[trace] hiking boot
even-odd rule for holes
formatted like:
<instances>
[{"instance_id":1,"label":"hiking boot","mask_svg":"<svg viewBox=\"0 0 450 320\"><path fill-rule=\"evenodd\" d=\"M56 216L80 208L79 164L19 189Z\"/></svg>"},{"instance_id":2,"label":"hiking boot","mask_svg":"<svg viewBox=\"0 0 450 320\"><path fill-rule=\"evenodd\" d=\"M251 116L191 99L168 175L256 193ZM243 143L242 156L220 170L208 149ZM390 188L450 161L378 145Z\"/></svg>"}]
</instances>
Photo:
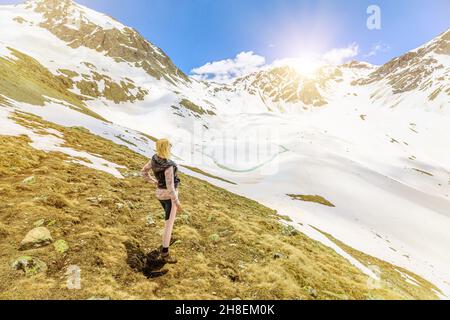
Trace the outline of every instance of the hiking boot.
<instances>
[{"instance_id":1,"label":"hiking boot","mask_svg":"<svg viewBox=\"0 0 450 320\"><path fill-rule=\"evenodd\" d=\"M161 253L161 258L165 263L170 264L176 264L178 261L168 253Z\"/></svg>"}]
</instances>

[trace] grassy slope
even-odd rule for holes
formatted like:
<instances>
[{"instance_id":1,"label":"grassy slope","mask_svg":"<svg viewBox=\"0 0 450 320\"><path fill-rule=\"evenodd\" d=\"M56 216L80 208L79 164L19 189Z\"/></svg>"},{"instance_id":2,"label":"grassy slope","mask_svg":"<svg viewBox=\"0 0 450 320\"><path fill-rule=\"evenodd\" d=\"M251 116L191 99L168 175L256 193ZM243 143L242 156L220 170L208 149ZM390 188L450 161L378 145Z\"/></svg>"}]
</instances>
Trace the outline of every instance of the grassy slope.
<instances>
[{"instance_id":1,"label":"grassy slope","mask_svg":"<svg viewBox=\"0 0 450 320\"><path fill-rule=\"evenodd\" d=\"M394 289L406 292L412 296L420 295L419 291L423 288L430 290L437 290L433 285L409 271L403 268L398 267L392 269L392 265L384 261L382 261L356 250L323 231L318 230L336 244L350 254L366 265L372 265L377 266L381 272L381 276L386 285ZM407 283L398 271L399 271L407 275L420 285L420 287L416 286L406 285Z\"/></svg>"},{"instance_id":2,"label":"grassy slope","mask_svg":"<svg viewBox=\"0 0 450 320\"><path fill-rule=\"evenodd\" d=\"M179 264L168 267L169 274L153 280L133 271L126 263L127 254L123 242L129 240L137 242L147 251L159 247L163 224L161 208L153 195L153 186L146 184L139 178L118 179L105 173L67 162L67 156L59 153L46 153L30 148L27 137L0 137L0 240L0 299L84 299L94 296L107 296L114 299L224 299L238 297L244 299L354 299L383 298L388 299L437 298L430 290L433 286L416 276L425 285L423 289L417 289L398 278L391 277L393 266L371 257L371 264L383 264L383 270L388 270L381 289L370 290L367 286L367 277L332 250L301 234L284 236L275 212L251 200L235 195L197 179L182 174L181 199L187 213L177 220L174 235L180 241L172 247L179 260ZM63 132L68 147L102 155L105 159L126 166L128 171L139 170L147 159L123 147L79 129L61 127L41 120L33 116L16 114L15 121L31 128L50 127ZM66 239L71 249L64 255L57 253L53 246L27 251L26 254L39 258L48 264L49 271L30 278L10 268L10 261L25 254L17 250L20 242L38 219L54 221L49 227L54 239ZM82 290L67 290L65 272L68 265L77 265L81 268ZM146 226L146 219L150 211L157 226ZM27 186L21 182L33 174L37 180ZM125 204L120 210L116 203ZM94 196L100 201L92 202Z\"/></svg>"},{"instance_id":3,"label":"grassy slope","mask_svg":"<svg viewBox=\"0 0 450 320\"><path fill-rule=\"evenodd\" d=\"M86 107L81 97L69 91L72 84L66 81L62 78L54 75L36 60L25 54L12 48L8 48L13 58L0 57L0 94L12 100L23 102L30 104L43 106L48 99L48 97L62 101L74 109L103 121L107 121L106 120ZM5 99L0 97L0 103Z\"/></svg>"}]
</instances>

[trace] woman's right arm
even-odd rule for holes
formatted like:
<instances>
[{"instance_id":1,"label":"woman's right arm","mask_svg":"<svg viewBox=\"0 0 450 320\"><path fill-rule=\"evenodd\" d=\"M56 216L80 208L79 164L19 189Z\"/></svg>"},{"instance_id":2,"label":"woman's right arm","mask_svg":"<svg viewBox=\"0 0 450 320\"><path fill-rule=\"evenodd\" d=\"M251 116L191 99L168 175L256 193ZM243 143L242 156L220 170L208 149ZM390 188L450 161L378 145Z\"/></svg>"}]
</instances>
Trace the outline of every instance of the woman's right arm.
<instances>
[{"instance_id":1,"label":"woman's right arm","mask_svg":"<svg viewBox=\"0 0 450 320\"><path fill-rule=\"evenodd\" d=\"M152 161L149 161L143 168L141 171L141 175L146 181L150 183L155 183L156 185L157 181L150 175L151 165Z\"/></svg>"}]
</instances>

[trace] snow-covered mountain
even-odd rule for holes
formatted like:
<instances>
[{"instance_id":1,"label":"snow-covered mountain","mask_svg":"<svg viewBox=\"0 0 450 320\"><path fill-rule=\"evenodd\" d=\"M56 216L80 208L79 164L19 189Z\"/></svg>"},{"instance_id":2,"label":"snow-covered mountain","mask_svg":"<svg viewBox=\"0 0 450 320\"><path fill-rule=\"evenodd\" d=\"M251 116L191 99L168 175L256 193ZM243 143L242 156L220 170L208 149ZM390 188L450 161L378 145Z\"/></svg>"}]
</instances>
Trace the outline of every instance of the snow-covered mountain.
<instances>
[{"instance_id":1,"label":"snow-covered mountain","mask_svg":"<svg viewBox=\"0 0 450 320\"><path fill-rule=\"evenodd\" d=\"M433 107L441 111L447 106L450 83L449 79L450 31L447 31L423 46L391 61L379 67L362 62L355 61L339 66L325 66L320 68L312 74L305 74L289 65L269 68L235 80L231 85L215 85L210 89L210 93L226 99L247 94L257 98L258 105L267 107L266 111L297 112L302 109L323 107L334 103L338 97L355 95L354 91L364 86L369 103L380 103L393 108L403 104L411 107L415 106L414 100L419 103L427 102L428 107ZM341 95L335 95L339 91Z\"/></svg>"},{"instance_id":2,"label":"snow-covered mountain","mask_svg":"<svg viewBox=\"0 0 450 320\"><path fill-rule=\"evenodd\" d=\"M0 78L1 134L29 132L8 120L8 115L15 110L26 111L63 126L82 126L94 133L149 156L154 145L150 137L168 137L173 140L179 162L194 170L185 171L234 192L256 200L292 218L294 227L334 249L368 274L374 274L365 261L357 261L318 230L323 231L357 249L415 272L436 284L446 296L450 296L450 199L450 30L417 49L380 66L355 61L339 66L324 66L314 73L305 75L289 65L270 68L242 77L229 84L220 84L192 79L179 70L165 53L133 30L111 18L67 0L31 0L21 5L0 7ZM94 158L92 166L116 173L114 166ZM34 146L52 151L56 147L42 141L35 135ZM303 201L310 196L320 196L334 206Z\"/></svg>"},{"instance_id":3,"label":"snow-covered mountain","mask_svg":"<svg viewBox=\"0 0 450 320\"><path fill-rule=\"evenodd\" d=\"M345 95L352 95L351 83L366 77L377 68L367 63L354 61L340 66L322 66L313 73L305 74L300 70L288 64L275 67L269 67L264 70L239 78L229 85L212 84L209 93L223 101L233 100L232 105L244 105L243 112L266 112L289 113L299 113L305 110L324 107L334 102L336 91L345 91Z\"/></svg>"},{"instance_id":4,"label":"snow-covered mountain","mask_svg":"<svg viewBox=\"0 0 450 320\"><path fill-rule=\"evenodd\" d=\"M170 82L189 81L186 75L174 65L170 59L163 51L146 40L136 31L123 25L111 18L79 5L70 0L45 0L37 1L31 0L26 3L25 8L41 14L39 26L48 30L66 43L72 48L86 47L101 52L119 62L126 62L142 68L150 75L158 79L163 78ZM19 18L19 21L28 22Z\"/></svg>"}]
</instances>

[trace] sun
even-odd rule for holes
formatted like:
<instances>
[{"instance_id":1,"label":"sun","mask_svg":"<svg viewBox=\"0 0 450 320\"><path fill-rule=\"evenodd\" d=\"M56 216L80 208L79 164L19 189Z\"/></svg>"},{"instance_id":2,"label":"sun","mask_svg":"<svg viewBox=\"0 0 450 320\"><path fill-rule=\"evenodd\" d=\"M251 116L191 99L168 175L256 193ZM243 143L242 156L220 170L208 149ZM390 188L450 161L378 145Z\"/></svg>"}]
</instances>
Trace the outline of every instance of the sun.
<instances>
[{"instance_id":1,"label":"sun","mask_svg":"<svg viewBox=\"0 0 450 320\"><path fill-rule=\"evenodd\" d=\"M317 71L323 64L320 60L319 58L312 54L307 54L301 56L297 58L292 59L292 61L290 65L300 74L307 75L307 76L314 75Z\"/></svg>"},{"instance_id":2,"label":"sun","mask_svg":"<svg viewBox=\"0 0 450 320\"><path fill-rule=\"evenodd\" d=\"M302 54L295 58L291 58L279 60L275 62L275 65L280 66L288 66L294 69L298 73L305 76L311 76L315 75L318 70L325 64L321 61L320 57L314 54Z\"/></svg>"}]
</instances>

